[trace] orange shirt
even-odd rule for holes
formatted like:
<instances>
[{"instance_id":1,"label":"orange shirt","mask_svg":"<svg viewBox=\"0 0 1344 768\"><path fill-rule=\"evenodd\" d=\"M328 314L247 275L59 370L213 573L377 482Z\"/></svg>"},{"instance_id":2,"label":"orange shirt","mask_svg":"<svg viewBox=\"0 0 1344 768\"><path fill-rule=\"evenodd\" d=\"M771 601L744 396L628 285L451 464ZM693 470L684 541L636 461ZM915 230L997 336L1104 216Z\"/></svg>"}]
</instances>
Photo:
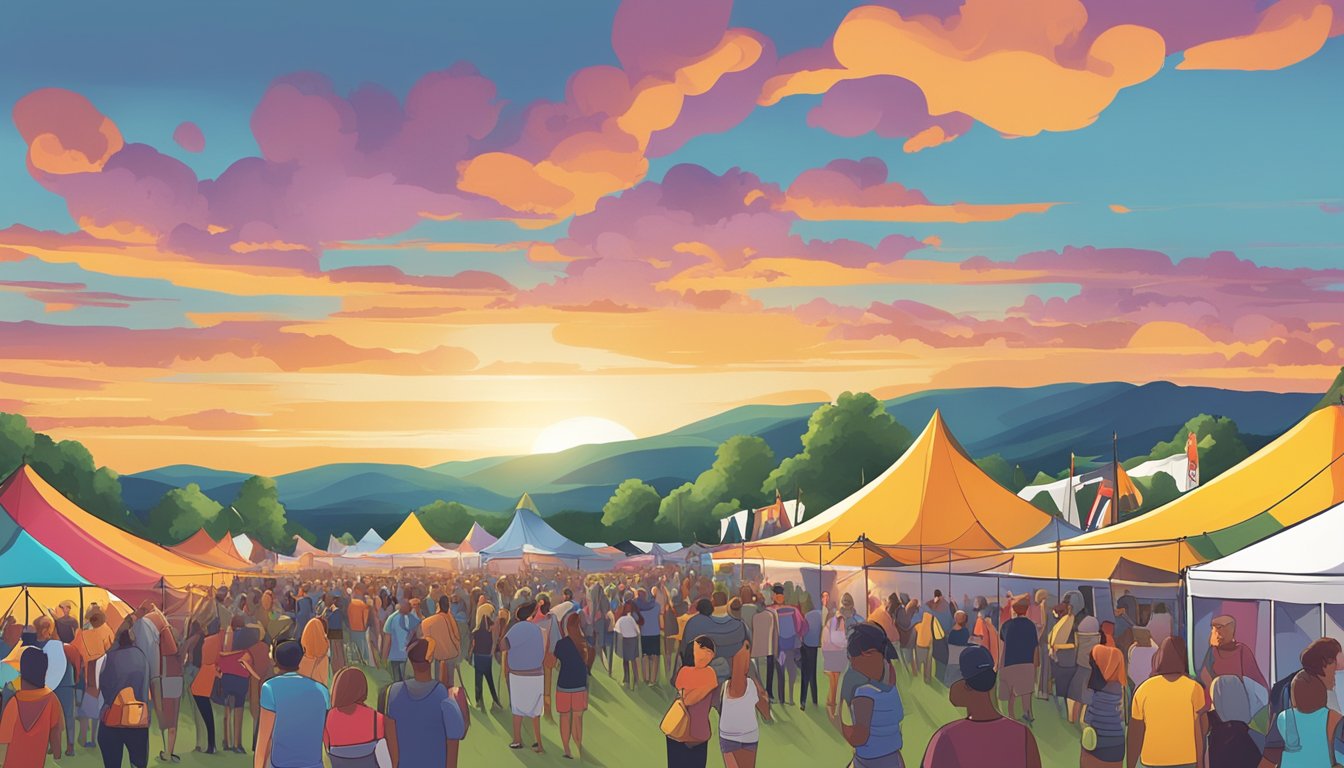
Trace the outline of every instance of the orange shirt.
<instances>
[{"instance_id":1,"label":"orange shirt","mask_svg":"<svg viewBox=\"0 0 1344 768\"><path fill-rule=\"evenodd\" d=\"M361 599L352 599L349 604L346 611L346 618L349 629L353 632L363 632L367 630L370 611L368 603Z\"/></svg>"},{"instance_id":2,"label":"orange shirt","mask_svg":"<svg viewBox=\"0 0 1344 768\"><path fill-rule=\"evenodd\" d=\"M191 686L191 695L209 697L218 674L218 660L223 642L223 633L217 633L207 637L202 641L201 658L201 667Z\"/></svg>"},{"instance_id":3,"label":"orange shirt","mask_svg":"<svg viewBox=\"0 0 1344 768\"><path fill-rule=\"evenodd\" d=\"M47 689L34 690L21 690L15 693L14 698L5 708L0 721L0 742L8 745L3 765L7 768L40 768L45 765L46 757L52 741L53 732L59 733L63 728L64 718L60 704L53 693ZM23 707L35 707L42 706L41 714L33 721L30 728L25 728L19 710Z\"/></svg>"}]
</instances>

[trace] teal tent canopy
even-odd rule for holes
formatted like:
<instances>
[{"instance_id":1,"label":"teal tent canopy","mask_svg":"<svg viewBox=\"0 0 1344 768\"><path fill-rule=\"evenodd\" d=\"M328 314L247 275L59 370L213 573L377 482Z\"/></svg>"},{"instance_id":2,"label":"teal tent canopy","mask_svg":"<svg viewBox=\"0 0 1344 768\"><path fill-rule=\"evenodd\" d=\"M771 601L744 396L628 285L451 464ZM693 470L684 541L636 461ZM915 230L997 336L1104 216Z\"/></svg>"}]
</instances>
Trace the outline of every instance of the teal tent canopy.
<instances>
[{"instance_id":1,"label":"teal tent canopy","mask_svg":"<svg viewBox=\"0 0 1344 768\"><path fill-rule=\"evenodd\" d=\"M63 559L34 538L16 522L4 508L0 505L0 587L84 587L93 585L82 577Z\"/></svg>"}]
</instances>

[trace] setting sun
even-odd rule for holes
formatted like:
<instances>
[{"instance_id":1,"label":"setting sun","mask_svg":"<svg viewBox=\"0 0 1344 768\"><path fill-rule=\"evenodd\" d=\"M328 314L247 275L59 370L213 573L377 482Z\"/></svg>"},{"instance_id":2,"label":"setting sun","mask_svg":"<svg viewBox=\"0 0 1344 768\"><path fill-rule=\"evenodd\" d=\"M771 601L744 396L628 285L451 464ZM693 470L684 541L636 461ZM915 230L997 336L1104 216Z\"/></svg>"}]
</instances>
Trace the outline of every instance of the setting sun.
<instances>
[{"instance_id":1,"label":"setting sun","mask_svg":"<svg viewBox=\"0 0 1344 768\"><path fill-rule=\"evenodd\" d=\"M581 445L608 443L635 439L636 437L631 431L619 423L606 419L595 417L575 417L556 423L542 430L534 441L532 447L532 454L554 453Z\"/></svg>"}]
</instances>

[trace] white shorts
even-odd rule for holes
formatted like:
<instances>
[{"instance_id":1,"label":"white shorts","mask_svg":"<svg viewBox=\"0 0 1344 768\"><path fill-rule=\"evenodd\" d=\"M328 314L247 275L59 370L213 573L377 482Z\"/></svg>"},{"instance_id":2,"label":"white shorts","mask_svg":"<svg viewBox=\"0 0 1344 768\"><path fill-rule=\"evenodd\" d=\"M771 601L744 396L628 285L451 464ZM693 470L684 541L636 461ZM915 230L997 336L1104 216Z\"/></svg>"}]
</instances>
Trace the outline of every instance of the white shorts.
<instances>
[{"instance_id":1,"label":"white shorts","mask_svg":"<svg viewBox=\"0 0 1344 768\"><path fill-rule=\"evenodd\" d=\"M543 675L529 676L511 674L509 676L509 695L512 714L523 717L540 717L543 712L543 694L545 686L545 679Z\"/></svg>"}]
</instances>

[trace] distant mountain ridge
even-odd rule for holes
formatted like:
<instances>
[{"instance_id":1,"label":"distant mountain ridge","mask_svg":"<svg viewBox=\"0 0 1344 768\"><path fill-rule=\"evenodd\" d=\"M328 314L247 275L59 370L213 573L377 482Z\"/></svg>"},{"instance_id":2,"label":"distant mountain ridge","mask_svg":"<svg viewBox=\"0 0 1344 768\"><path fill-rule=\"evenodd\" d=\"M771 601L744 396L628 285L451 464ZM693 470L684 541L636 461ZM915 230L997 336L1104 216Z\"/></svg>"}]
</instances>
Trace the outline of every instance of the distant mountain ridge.
<instances>
[{"instance_id":1,"label":"distant mountain ridge","mask_svg":"<svg viewBox=\"0 0 1344 768\"><path fill-rule=\"evenodd\" d=\"M373 463L326 465L278 476L276 485L291 516L324 539L328 533L361 532L371 526L387 536L409 510L442 498L487 512L507 515L522 492L529 492L544 514L570 510L599 512L619 482L632 477L644 479L664 494L710 467L718 444L735 435L756 435L768 442L780 460L799 452L809 417L820 403L790 405L751 405L739 407L660 435L616 443L582 446L554 454L494 457L440 464L429 468ZM1020 464L1029 478L1041 469L1051 474L1067 466L1070 451L1082 456L1110 456L1112 431L1118 433L1121 458L1148 453L1157 442L1168 440L1190 418L1202 412L1234 419L1253 450L1294 424L1319 401L1319 393L1246 392L1159 382L1142 385L1121 383L1059 384L1030 388L990 387L922 392L886 401L886 410L913 433L918 433L937 409L967 451L976 459L998 453L1010 464ZM168 489L194 482L219 503L230 504L246 474L177 464L122 477L123 496L129 508L143 515Z\"/></svg>"}]
</instances>

